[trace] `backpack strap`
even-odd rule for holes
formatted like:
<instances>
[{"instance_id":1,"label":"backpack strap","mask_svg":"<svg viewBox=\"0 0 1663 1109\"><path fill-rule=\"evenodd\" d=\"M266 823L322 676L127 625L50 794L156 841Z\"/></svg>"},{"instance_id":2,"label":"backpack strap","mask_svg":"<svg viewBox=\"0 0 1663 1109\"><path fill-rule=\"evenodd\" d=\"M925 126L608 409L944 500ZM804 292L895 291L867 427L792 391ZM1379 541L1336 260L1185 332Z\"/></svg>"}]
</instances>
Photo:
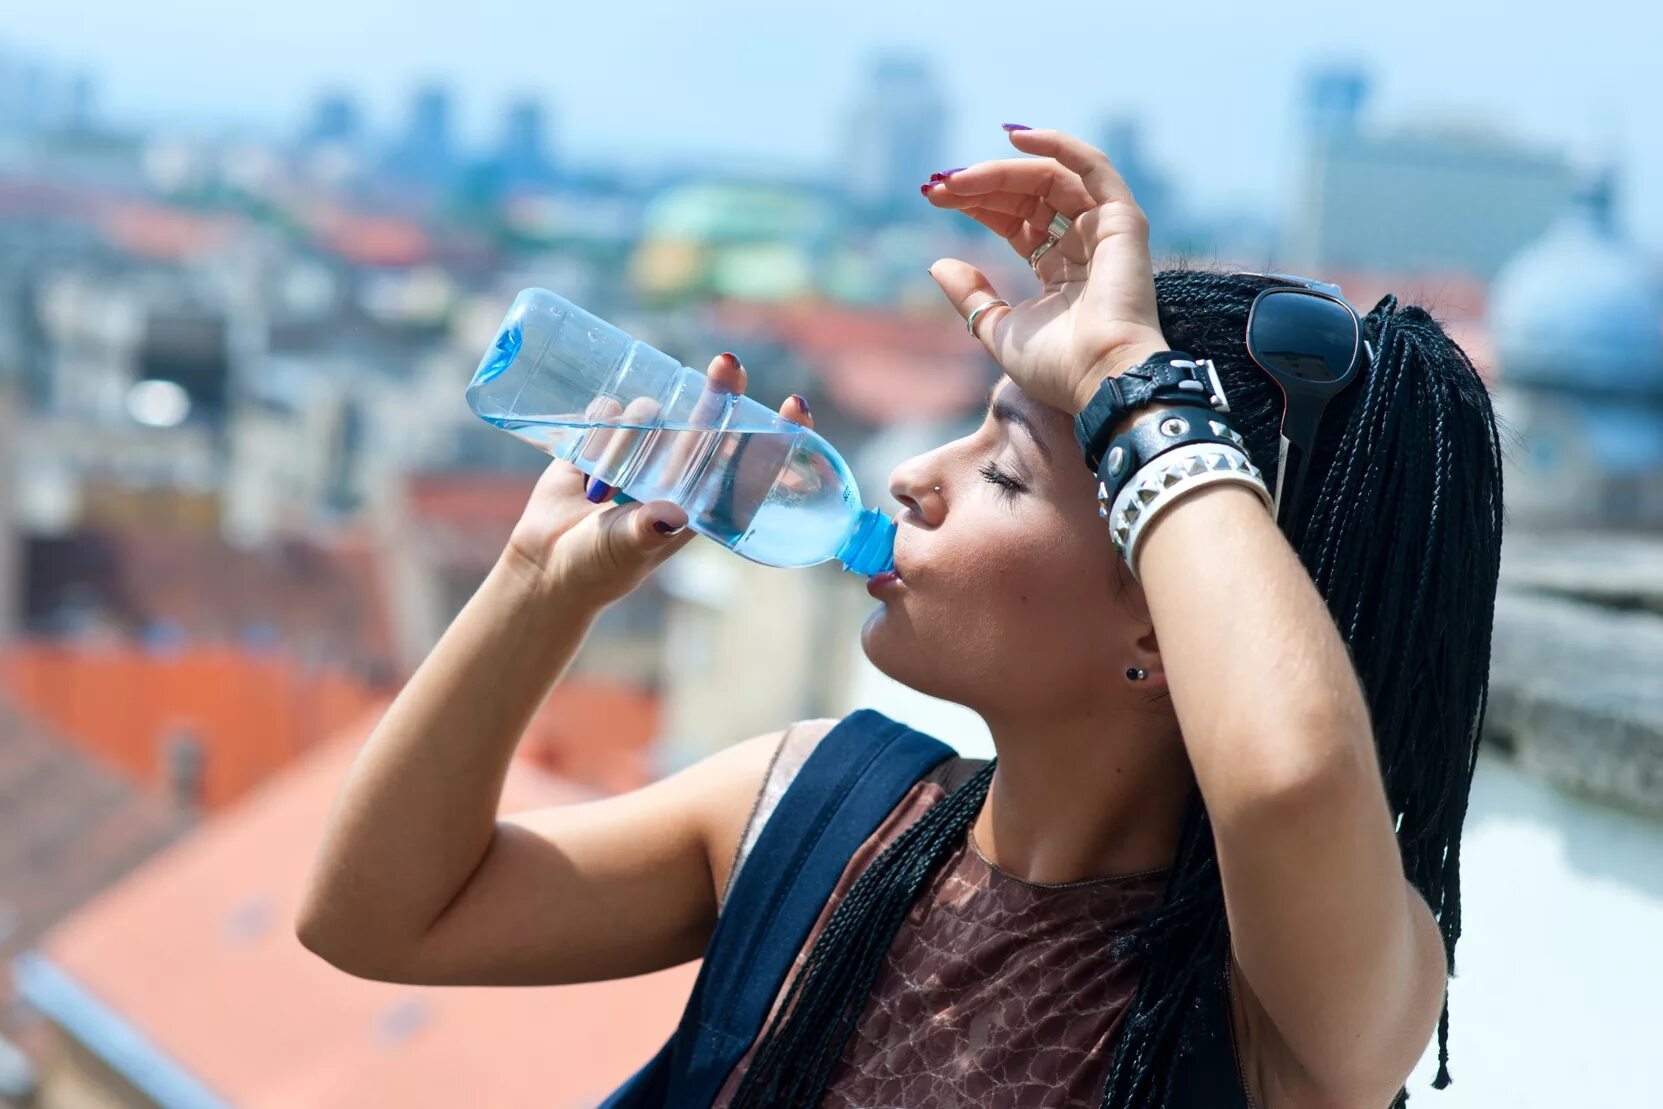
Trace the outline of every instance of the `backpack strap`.
<instances>
[{"instance_id":1,"label":"backpack strap","mask_svg":"<svg viewBox=\"0 0 1663 1109\"><path fill-rule=\"evenodd\" d=\"M853 854L922 776L954 755L951 746L865 708L847 716L820 740L770 817L728 894L678 1029L658 1055L603 1103L601 1109L710 1106L731 1070L760 1033L796 956Z\"/></svg>"}]
</instances>

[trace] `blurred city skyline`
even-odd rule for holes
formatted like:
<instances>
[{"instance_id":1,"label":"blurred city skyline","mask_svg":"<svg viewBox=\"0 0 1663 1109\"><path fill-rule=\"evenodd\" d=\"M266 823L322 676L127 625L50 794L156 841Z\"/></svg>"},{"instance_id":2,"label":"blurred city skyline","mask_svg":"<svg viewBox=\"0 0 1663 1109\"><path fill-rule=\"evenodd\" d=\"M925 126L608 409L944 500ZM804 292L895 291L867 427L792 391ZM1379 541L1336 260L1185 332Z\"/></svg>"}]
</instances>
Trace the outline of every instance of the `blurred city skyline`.
<instances>
[{"instance_id":1,"label":"blurred city skyline","mask_svg":"<svg viewBox=\"0 0 1663 1109\"><path fill-rule=\"evenodd\" d=\"M683 8L545 10L516 0L484 0L462 8L436 7L413 19L408 7L372 0L346 7L299 0L278 12L238 10L197 0L177 0L135 8L87 0L62 0L50 7L6 4L5 52L90 78L103 116L132 127L292 136L325 93L343 92L361 105L369 131L386 136L404 125L414 88L437 81L453 93L458 136L472 147L492 142L509 103L530 97L547 107L550 144L579 165L642 168L672 162L833 174L847 115L876 54L913 54L929 65L947 100L946 147L952 164L1009 154L999 122L1061 127L1096 142L1106 118L1129 116L1141 122L1146 158L1165 169L1196 214L1282 217L1299 155L1301 88L1313 66L1354 63L1372 78L1366 125L1490 129L1531 146L1564 152L1577 166L1616 165L1616 217L1639 242L1663 247L1663 144L1653 141L1640 104L1663 100L1663 77L1646 64L1663 15L1639 4L1597 0L1571 22L1517 10L1504 25L1480 9L1412 1L1382 13L1333 9L1270 23L1274 10L1201 0L1184 8L1185 26L1207 28L1206 37L1170 43L1163 9L1114 11L1068 1L1005 28L1009 10L985 5L952 9L845 4L833 19L740 0Z\"/></svg>"}]
</instances>

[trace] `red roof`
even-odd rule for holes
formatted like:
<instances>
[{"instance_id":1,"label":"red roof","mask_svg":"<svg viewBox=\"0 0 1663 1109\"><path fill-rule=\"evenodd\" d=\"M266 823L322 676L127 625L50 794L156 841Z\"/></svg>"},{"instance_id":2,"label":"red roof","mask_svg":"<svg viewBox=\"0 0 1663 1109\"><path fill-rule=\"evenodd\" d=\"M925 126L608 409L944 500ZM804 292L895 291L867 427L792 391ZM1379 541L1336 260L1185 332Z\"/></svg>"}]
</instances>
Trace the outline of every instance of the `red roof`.
<instances>
[{"instance_id":1,"label":"red roof","mask_svg":"<svg viewBox=\"0 0 1663 1109\"><path fill-rule=\"evenodd\" d=\"M302 887L338 786L375 718L372 712L338 741L318 749L236 808L219 816L81 911L49 936L41 952L173 1062L232 1104L323 1109L370 1106L591 1104L649 1059L673 1028L697 970L696 963L626 980L552 988L431 988L371 982L343 974L302 948L292 933ZM507 776L503 812L573 802L586 796L577 788L516 759Z\"/></svg>"},{"instance_id":2,"label":"red roof","mask_svg":"<svg viewBox=\"0 0 1663 1109\"><path fill-rule=\"evenodd\" d=\"M313 234L318 245L353 263L366 266L399 268L424 264L434 260L435 250L431 237L421 226L411 220L395 217L360 214L336 208L323 208L311 217Z\"/></svg>"},{"instance_id":3,"label":"red roof","mask_svg":"<svg viewBox=\"0 0 1663 1109\"><path fill-rule=\"evenodd\" d=\"M188 728L200 745L202 760L202 805L211 811L236 800L384 696L348 674L312 667L279 654L250 654L234 647L197 647L160 657L124 643L91 647L26 641L0 651L0 685L30 716L56 731L69 744L143 789L161 789L166 780L166 743L175 729Z\"/></svg>"},{"instance_id":4,"label":"red roof","mask_svg":"<svg viewBox=\"0 0 1663 1109\"><path fill-rule=\"evenodd\" d=\"M210 252L227 244L245 231L245 222L234 217L196 213L157 204L124 201L112 204L103 216L103 230L113 244L138 257L162 261L182 261Z\"/></svg>"},{"instance_id":5,"label":"red roof","mask_svg":"<svg viewBox=\"0 0 1663 1109\"><path fill-rule=\"evenodd\" d=\"M739 331L760 331L792 348L817 377L820 388L839 409L866 423L879 426L910 419L953 418L976 406L999 375L998 367L951 311L916 312L858 308L831 302L797 301L776 305L724 301L713 309L717 325Z\"/></svg>"},{"instance_id":6,"label":"red roof","mask_svg":"<svg viewBox=\"0 0 1663 1109\"><path fill-rule=\"evenodd\" d=\"M0 1000L8 996L9 964L54 925L179 836L192 824L193 816L145 790L139 789L80 753L0 698L0 804L4 804L4 831L0 841ZM0 1004L0 1034L15 1036L21 1031L12 1020L20 1014Z\"/></svg>"}]
</instances>

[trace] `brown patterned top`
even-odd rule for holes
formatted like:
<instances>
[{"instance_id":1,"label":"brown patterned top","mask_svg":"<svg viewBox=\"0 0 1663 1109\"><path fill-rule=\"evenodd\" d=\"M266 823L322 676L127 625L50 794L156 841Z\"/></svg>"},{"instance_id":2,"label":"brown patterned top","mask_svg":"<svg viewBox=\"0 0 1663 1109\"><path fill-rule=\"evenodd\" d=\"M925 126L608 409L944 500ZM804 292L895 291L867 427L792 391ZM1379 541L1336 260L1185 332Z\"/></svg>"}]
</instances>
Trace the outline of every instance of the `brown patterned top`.
<instances>
[{"instance_id":1,"label":"brown patterned top","mask_svg":"<svg viewBox=\"0 0 1663 1109\"><path fill-rule=\"evenodd\" d=\"M1167 871L1163 869L1059 885L1032 884L1000 871L982 855L969 832L910 911L900 929L822 1104L829 1107L1081 1107L1099 1106L1119 1027L1135 991L1139 968L1108 953L1115 937L1134 928L1139 914L1161 902ZM775 1000L774 1009L832 913L864 868L912 822L947 794L941 783L928 776L913 787L850 861ZM746 1051L712 1105L729 1106L752 1055ZM800 767L804 741L789 734L776 761ZM752 823L767 819L770 787L766 785Z\"/></svg>"}]
</instances>

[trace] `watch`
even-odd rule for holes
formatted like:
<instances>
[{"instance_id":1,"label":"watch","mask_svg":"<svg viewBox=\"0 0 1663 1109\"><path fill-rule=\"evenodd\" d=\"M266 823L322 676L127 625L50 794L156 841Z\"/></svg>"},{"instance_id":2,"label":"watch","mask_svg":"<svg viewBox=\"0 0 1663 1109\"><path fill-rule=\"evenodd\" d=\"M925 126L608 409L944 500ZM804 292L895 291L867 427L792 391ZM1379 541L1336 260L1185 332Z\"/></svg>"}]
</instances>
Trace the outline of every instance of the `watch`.
<instances>
[{"instance_id":1,"label":"watch","mask_svg":"<svg viewBox=\"0 0 1663 1109\"><path fill-rule=\"evenodd\" d=\"M1110 441L1127 415L1134 410L1156 403L1205 404L1217 412L1230 412L1224 390L1211 360L1197 360L1185 352L1168 350L1158 352L1118 375L1105 378L1083 410L1074 417L1074 429L1088 470L1097 473Z\"/></svg>"}]
</instances>

